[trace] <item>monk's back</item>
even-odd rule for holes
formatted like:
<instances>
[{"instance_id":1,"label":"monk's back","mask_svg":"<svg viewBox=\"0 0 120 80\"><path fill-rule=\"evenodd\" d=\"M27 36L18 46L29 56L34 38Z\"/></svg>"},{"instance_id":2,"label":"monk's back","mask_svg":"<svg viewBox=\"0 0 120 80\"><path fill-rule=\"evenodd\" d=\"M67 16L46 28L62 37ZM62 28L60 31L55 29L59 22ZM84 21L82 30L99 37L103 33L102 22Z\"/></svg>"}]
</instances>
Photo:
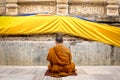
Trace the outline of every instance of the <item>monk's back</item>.
<instances>
[{"instance_id":1,"label":"monk's back","mask_svg":"<svg viewBox=\"0 0 120 80\"><path fill-rule=\"evenodd\" d=\"M69 65L71 62L71 54L69 49L63 45L58 45L54 46L54 47L50 49L49 54L49 58L52 60L50 60L53 64L62 65Z\"/></svg>"}]
</instances>

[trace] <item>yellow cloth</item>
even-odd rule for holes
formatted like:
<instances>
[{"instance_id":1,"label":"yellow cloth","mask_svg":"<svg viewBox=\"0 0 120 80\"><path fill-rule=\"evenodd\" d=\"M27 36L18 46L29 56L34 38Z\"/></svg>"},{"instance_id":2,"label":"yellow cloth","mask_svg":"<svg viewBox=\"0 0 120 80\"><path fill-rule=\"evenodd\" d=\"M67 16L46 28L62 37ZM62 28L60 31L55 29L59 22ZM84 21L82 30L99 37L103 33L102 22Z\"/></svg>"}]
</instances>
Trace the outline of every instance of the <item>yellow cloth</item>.
<instances>
[{"instance_id":1,"label":"yellow cloth","mask_svg":"<svg viewBox=\"0 0 120 80\"><path fill-rule=\"evenodd\" d=\"M47 59L50 63L50 66L49 64L48 69L52 72L51 76L59 77L60 76L66 76L70 74L74 71L75 71L75 64L72 62L71 61L72 57L69 49L62 45L58 45L54 46L54 47L50 49L48 54Z\"/></svg>"},{"instance_id":2,"label":"yellow cloth","mask_svg":"<svg viewBox=\"0 0 120 80\"><path fill-rule=\"evenodd\" d=\"M76 18L65 16L23 16L15 17L5 16L1 16L0 19L0 35L11 35L28 34L38 34L51 33L62 32L64 33L73 35L81 37L86 39L99 41L102 42L113 45L118 46L120 47L120 29L119 27L115 27L103 24L93 23L95 22L90 22Z\"/></svg>"}]
</instances>

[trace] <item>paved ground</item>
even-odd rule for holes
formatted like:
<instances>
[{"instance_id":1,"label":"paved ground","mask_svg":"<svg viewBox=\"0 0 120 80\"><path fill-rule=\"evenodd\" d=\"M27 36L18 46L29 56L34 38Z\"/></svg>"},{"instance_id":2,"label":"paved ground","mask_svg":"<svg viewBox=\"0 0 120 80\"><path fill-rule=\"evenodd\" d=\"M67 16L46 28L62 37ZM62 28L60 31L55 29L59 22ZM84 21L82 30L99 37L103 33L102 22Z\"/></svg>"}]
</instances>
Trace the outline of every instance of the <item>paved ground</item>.
<instances>
[{"instance_id":1,"label":"paved ground","mask_svg":"<svg viewBox=\"0 0 120 80\"><path fill-rule=\"evenodd\" d=\"M57 78L50 77L48 76L44 76L45 72L47 69L47 67L45 66L0 66L0 80L120 80L120 66L78 66L76 67L78 76L72 76Z\"/></svg>"}]
</instances>

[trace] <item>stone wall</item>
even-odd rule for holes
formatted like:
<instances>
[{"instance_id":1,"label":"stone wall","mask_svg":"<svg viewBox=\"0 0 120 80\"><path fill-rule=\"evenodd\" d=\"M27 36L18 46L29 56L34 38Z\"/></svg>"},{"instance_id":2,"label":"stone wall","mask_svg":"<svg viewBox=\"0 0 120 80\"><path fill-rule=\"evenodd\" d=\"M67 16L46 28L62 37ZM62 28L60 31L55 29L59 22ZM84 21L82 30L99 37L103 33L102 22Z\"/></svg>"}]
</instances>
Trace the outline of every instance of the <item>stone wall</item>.
<instances>
[{"instance_id":1,"label":"stone wall","mask_svg":"<svg viewBox=\"0 0 120 80\"><path fill-rule=\"evenodd\" d=\"M116 0L111 0L113 1L109 0L5 0L7 1L3 0L0 0L0 5L4 5L5 8L6 6L6 10L12 8L16 9L16 8L18 9L18 13L15 14L20 14L24 13L25 10L25 13L35 13L48 12L52 10L52 12L52 13L60 15L67 15L71 14L75 15L78 14L76 15L87 14L94 14L103 15L107 15L107 9L109 13L109 10L114 10L118 11L119 5L118 3L120 2ZM7 13L9 14L5 14L8 15L13 15L11 14ZM4 10L0 12L5 12L5 10ZM51 8L52 6L52 9Z\"/></svg>"},{"instance_id":2,"label":"stone wall","mask_svg":"<svg viewBox=\"0 0 120 80\"><path fill-rule=\"evenodd\" d=\"M42 65L40 66L47 65L48 63L48 61L46 59L49 48L55 45L54 38L55 37L54 34L51 37L49 34L49 38L47 35L36 36L30 37L31 36L25 37L1 37L0 40L0 65L27 65L34 66L32 65L38 66ZM120 65L120 47L111 46L103 43L92 41L85 40L77 37L70 36L66 35L68 36L64 36L64 45L68 47L71 50L73 58L72 56L72 58L76 65L82 65L80 66L87 65Z\"/></svg>"}]
</instances>

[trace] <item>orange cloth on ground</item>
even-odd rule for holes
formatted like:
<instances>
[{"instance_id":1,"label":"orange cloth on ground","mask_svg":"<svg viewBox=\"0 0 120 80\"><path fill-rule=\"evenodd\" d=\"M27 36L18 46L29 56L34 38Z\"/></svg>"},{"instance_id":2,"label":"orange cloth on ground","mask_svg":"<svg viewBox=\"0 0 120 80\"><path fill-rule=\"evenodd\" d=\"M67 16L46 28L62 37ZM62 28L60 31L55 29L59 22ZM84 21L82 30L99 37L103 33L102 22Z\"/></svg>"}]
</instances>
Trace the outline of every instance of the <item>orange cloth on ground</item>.
<instances>
[{"instance_id":1,"label":"orange cloth on ground","mask_svg":"<svg viewBox=\"0 0 120 80\"><path fill-rule=\"evenodd\" d=\"M72 58L70 50L63 45L57 45L52 48L50 48L47 58L47 59L50 63L50 65L48 65L48 69L51 71L51 76L57 77L62 76L66 76L70 74L75 71L75 65L72 61L71 63Z\"/></svg>"}]
</instances>

